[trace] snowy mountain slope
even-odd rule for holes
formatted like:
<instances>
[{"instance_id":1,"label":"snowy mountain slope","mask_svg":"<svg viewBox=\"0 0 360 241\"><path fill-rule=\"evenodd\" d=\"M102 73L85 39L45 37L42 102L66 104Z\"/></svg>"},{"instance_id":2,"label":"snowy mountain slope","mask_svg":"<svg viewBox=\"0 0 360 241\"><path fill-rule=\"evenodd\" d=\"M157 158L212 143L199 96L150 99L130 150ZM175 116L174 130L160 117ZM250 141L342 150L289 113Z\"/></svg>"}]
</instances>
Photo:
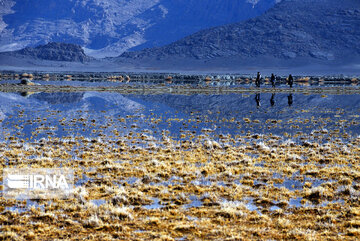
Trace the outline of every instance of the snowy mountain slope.
<instances>
[{"instance_id":1,"label":"snowy mountain slope","mask_svg":"<svg viewBox=\"0 0 360 241\"><path fill-rule=\"evenodd\" d=\"M141 0L14 0L0 0L0 51L8 51L20 49L27 46L34 46L51 42L62 42L78 44L84 47L88 54L99 57L110 56L117 56L130 48L141 49L145 47L161 46L170 43L195 32L209 27L221 25L239 21L260 15L275 4L276 0Z\"/></svg>"}]
</instances>

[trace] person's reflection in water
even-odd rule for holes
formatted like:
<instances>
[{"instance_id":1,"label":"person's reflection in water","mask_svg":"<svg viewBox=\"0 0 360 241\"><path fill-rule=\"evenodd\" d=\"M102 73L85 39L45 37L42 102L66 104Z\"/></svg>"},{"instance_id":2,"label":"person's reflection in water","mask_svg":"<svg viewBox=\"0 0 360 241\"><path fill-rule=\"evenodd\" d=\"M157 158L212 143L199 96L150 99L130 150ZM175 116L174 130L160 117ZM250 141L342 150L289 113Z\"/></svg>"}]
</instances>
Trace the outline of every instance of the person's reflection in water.
<instances>
[{"instance_id":1,"label":"person's reflection in water","mask_svg":"<svg viewBox=\"0 0 360 241\"><path fill-rule=\"evenodd\" d=\"M274 106L275 104L275 93L272 93L272 95L270 101L271 106Z\"/></svg>"},{"instance_id":2,"label":"person's reflection in water","mask_svg":"<svg viewBox=\"0 0 360 241\"><path fill-rule=\"evenodd\" d=\"M29 95L29 93L27 92L21 92L20 95L24 97L30 96Z\"/></svg>"},{"instance_id":3,"label":"person's reflection in water","mask_svg":"<svg viewBox=\"0 0 360 241\"><path fill-rule=\"evenodd\" d=\"M258 94L260 93L256 94L255 99L257 106L258 109L261 105L260 100L260 94Z\"/></svg>"},{"instance_id":4,"label":"person's reflection in water","mask_svg":"<svg viewBox=\"0 0 360 241\"><path fill-rule=\"evenodd\" d=\"M292 94L289 94L288 97L288 105L291 106L292 106L293 102L293 98Z\"/></svg>"}]
</instances>

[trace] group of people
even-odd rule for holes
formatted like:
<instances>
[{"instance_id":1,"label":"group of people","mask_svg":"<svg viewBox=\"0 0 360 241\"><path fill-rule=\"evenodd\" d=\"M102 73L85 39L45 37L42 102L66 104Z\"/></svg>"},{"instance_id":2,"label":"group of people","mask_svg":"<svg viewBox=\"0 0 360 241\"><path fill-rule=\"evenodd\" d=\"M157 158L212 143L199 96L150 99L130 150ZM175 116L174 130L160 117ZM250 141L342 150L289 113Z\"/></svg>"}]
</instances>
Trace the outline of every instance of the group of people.
<instances>
[{"instance_id":1,"label":"group of people","mask_svg":"<svg viewBox=\"0 0 360 241\"><path fill-rule=\"evenodd\" d=\"M255 81L256 87L258 87L259 88L261 84L261 76L260 72L257 72L257 77ZM276 84L276 78L274 74L272 72L270 80L273 88L275 88ZM294 80L292 75L290 74L288 78L287 79L287 84L292 88ZM255 100L258 108L259 107L261 106L260 96L260 93L257 93L255 96ZM288 105L291 106L292 106L293 102L293 98L292 94L289 94L288 97ZM272 93L272 95L270 101L271 106L274 106L275 104L275 93Z\"/></svg>"},{"instance_id":2,"label":"group of people","mask_svg":"<svg viewBox=\"0 0 360 241\"><path fill-rule=\"evenodd\" d=\"M255 80L256 87L260 87L261 83L261 75L259 71L257 74L256 82ZM291 74L290 74L287 80L287 84L292 88L294 80ZM275 84L276 78L274 74L272 72L271 76L270 81L272 85L273 88L275 88Z\"/></svg>"}]
</instances>

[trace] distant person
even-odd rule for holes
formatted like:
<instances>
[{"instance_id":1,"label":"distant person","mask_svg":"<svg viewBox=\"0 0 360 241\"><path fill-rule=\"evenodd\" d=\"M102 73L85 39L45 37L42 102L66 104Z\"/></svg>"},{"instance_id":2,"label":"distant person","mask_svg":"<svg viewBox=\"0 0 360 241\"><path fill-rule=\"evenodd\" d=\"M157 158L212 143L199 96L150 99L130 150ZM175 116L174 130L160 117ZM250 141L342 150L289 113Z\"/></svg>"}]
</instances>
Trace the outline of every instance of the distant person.
<instances>
[{"instance_id":1,"label":"distant person","mask_svg":"<svg viewBox=\"0 0 360 241\"><path fill-rule=\"evenodd\" d=\"M290 74L288 78L288 83L290 87L291 89L293 85L293 78L291 74Z\"/></svg>"},{"instance_id":2,"label":"distant person","mask_svg":"<svg viewBox=\"0 0 360 241\"><path fill-rule=\"evenodd\" d=\"M271 106L274 106L275 104L275 93L272 93L272 95L270 101Z\"/></svg>"},{"instance_id":3,"label":"distant person","mask_svg":"<svg viewBox=\"0 0 360 241\"><path fill-rule=\"evenodd\" d=\"M260 72L257 72L257 77L255 82L256 86L256 87L260 87L261 76Z\"/></svg>"},{"instance_id":4,"label":"distant person","mask_svg":"<svg viewBox=\"0 0 360 241\"><path fill-rule=\"evenodd\" d=\"M272 72L271 79L270 80L273 88L275 88L275 76Z\"/></svg>"},{"instance_id":5,"label":"distant person","mask_svg":"<svg viewBox=\"0 0 360 241\"><path fill-rule=\"evenodd\" d=\"M255 97L255 99L257 107L258 109L261 105L260 99L260 95L258 92Z\"/></svg>"},{"instance_id":6,"label":"distant person","mask_svg":"<svg viewBox=\"0 0 360 241\"><path fill-rule=\"evenodd\" d=\"M288 103L289 107L292 106L293 102L293 98L292 94L289 94L288 97Z\"/></svg>"}]
</instances>

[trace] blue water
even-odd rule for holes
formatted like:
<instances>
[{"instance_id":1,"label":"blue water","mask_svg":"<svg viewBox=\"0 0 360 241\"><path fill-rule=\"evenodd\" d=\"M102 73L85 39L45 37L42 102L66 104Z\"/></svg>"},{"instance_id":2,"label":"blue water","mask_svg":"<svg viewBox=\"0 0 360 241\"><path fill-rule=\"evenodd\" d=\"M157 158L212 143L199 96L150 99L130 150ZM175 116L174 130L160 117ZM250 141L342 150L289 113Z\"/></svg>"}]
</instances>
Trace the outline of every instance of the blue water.
<instances>
[{"instance_id":1,"label":"blue water","mask_svg":"<svg viewBox=\"0 0 360 241\"><path fill-rule=\"evenodd\" d=\"M357 137L360 133L359 119L360 107L360 95L333 95L323 96L319 95L287 94L240 94L208 95L204 94L184 95L161 94L155 95L124 95L112 92L47 93L6 93L0 92L0 139L4 140L7 135L22 139L37 140L50 137L73 137L80 136L94 138L105 135L110 139L116 139L115 131L120 136L125 136L131 133L145 132L149 136L159 138L164 131L170 136L176 139L187 139L180 134L208 135L219 141L219 135L231 134L233 136L251 134L270 134L282 136L287 133L296 141L304 134L308 134L316 130L326 129L328 133L336 130L334 137L340 137L345 133ZM325 139L328 134L316 133L312 136L320 136ZM250 123L245 122L244 118L248 118Z\"/></svg>"}]
</instances>

